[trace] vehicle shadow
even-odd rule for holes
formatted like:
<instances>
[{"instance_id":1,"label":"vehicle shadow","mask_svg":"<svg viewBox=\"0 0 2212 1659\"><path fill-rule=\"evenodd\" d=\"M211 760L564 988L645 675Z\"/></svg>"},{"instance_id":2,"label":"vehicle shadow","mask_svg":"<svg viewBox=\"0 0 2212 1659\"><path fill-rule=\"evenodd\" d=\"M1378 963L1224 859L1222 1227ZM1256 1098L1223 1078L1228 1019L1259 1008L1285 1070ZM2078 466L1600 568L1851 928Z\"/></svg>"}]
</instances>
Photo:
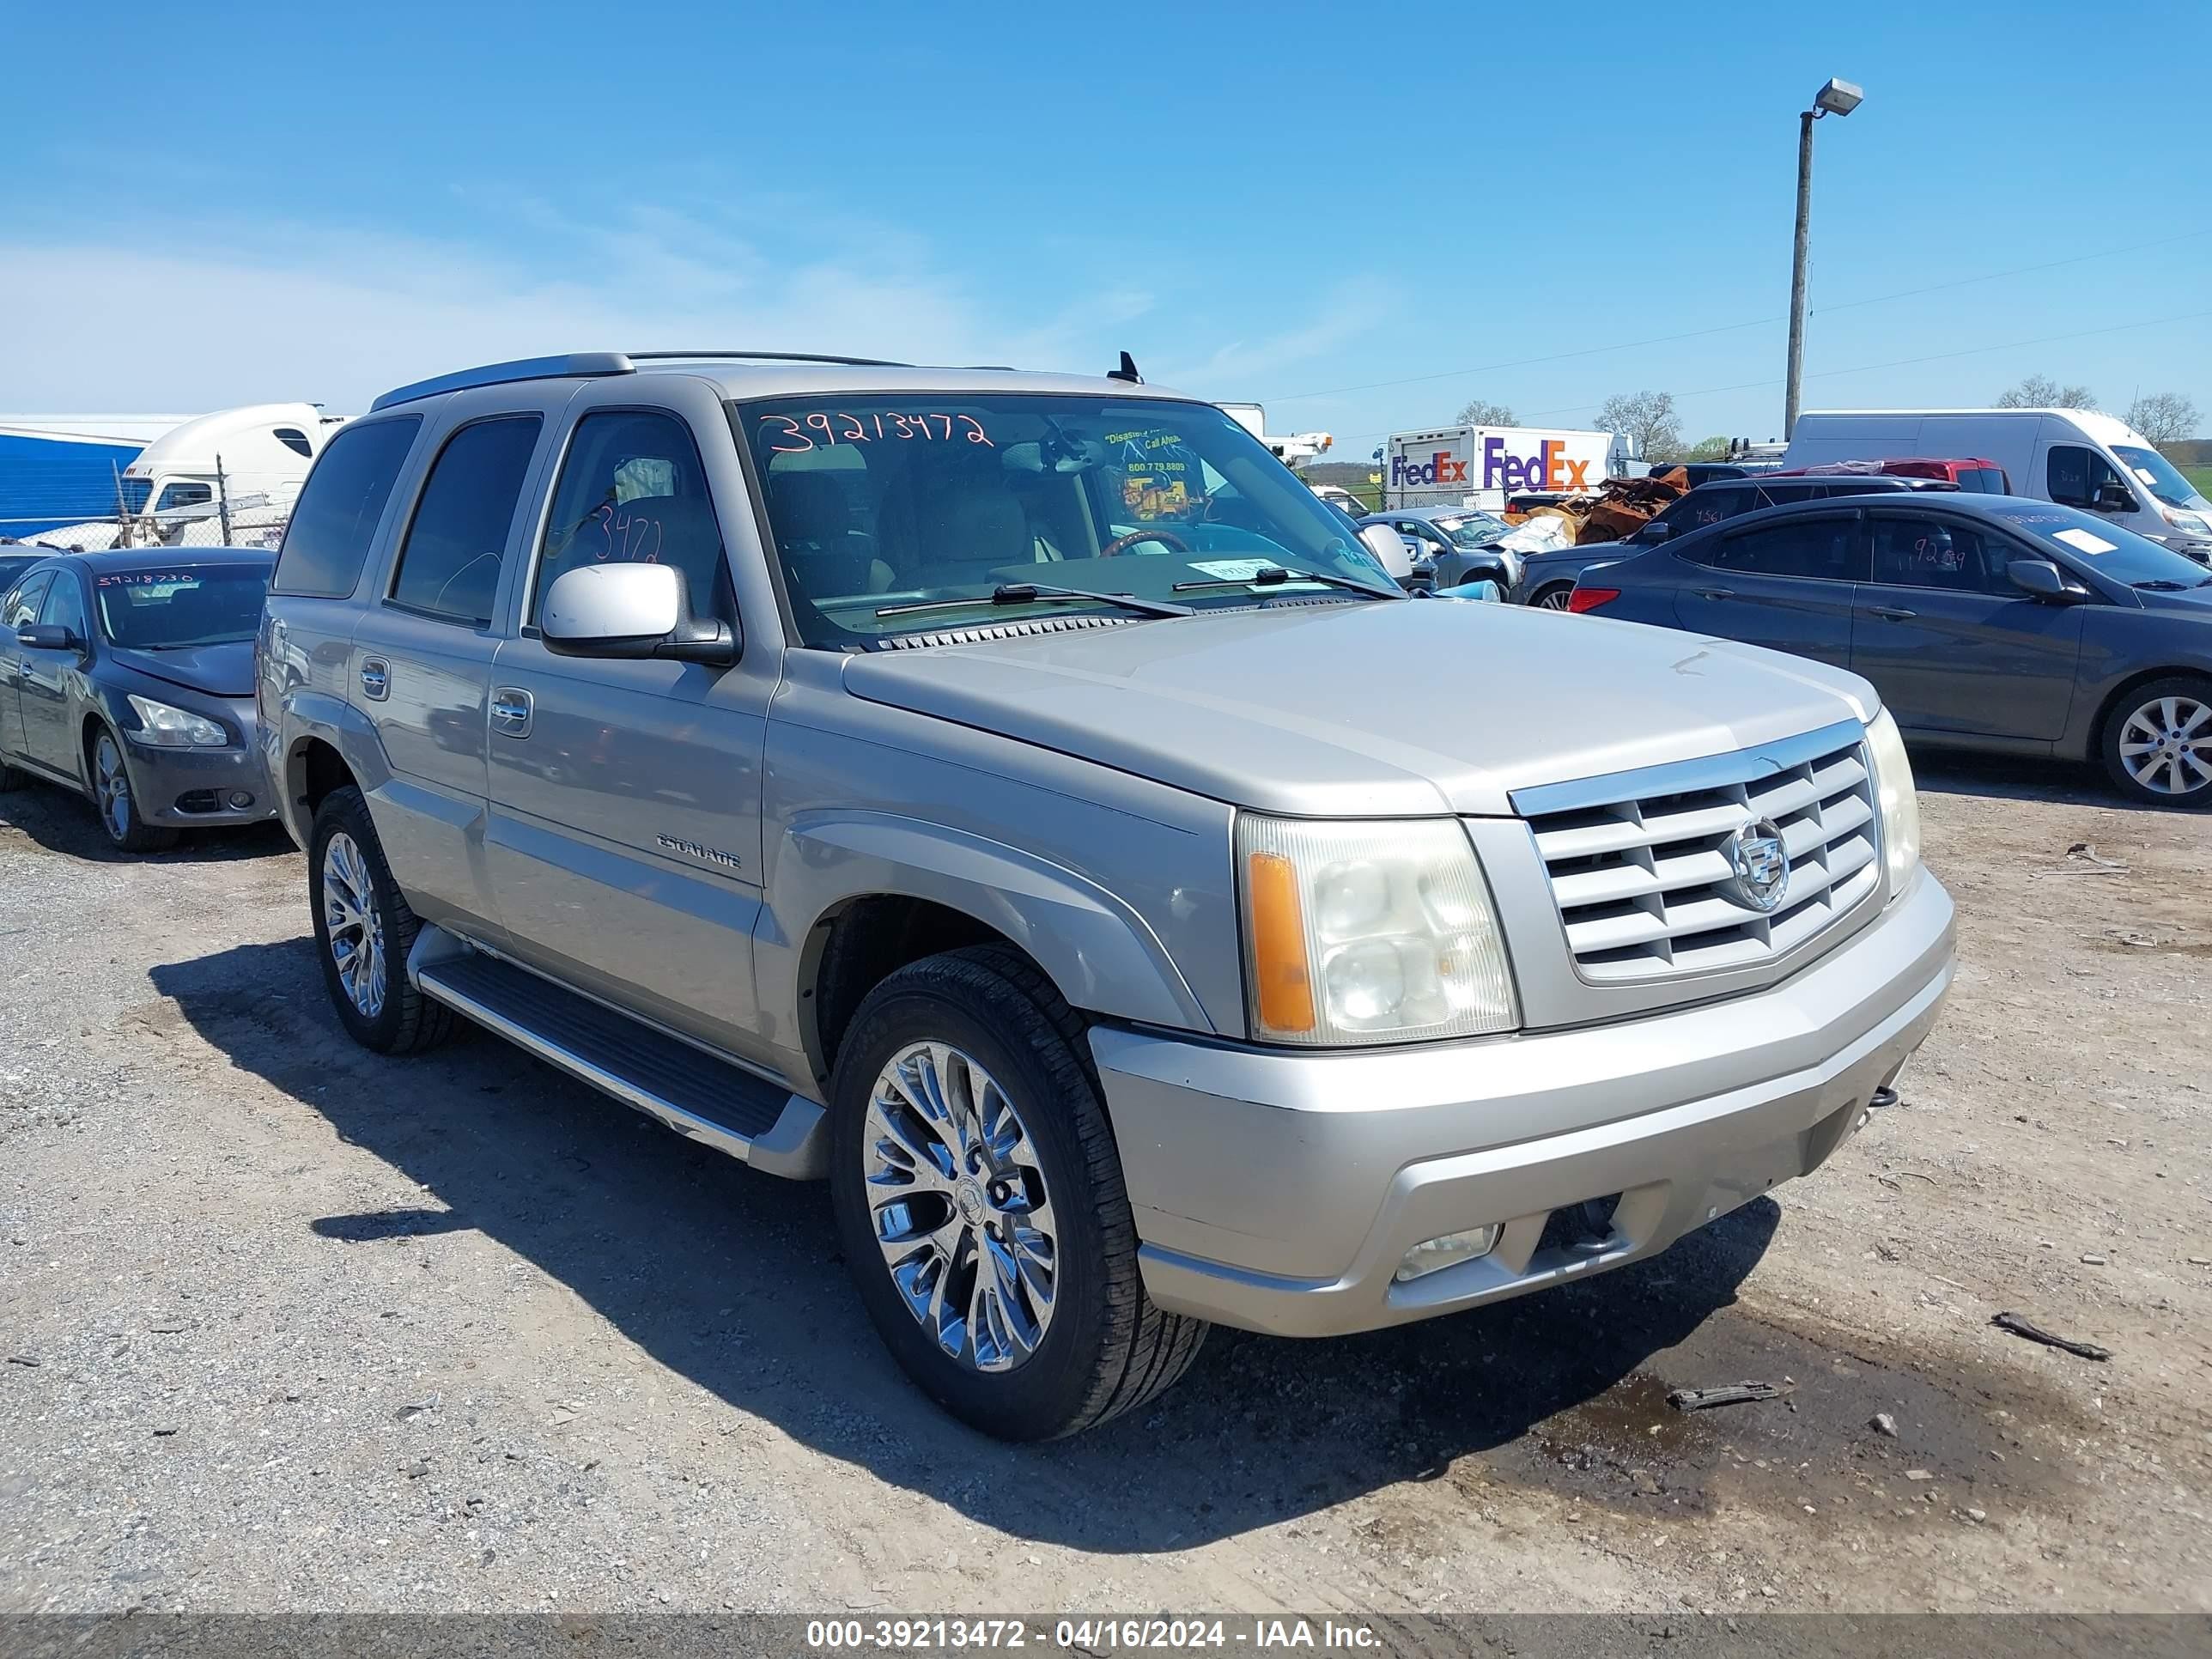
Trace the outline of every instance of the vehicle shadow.
<instances>
[{"instance_id":1,"label":"vehicle shadow","mask_svg":"<svg viewBox=\"0 0 2212 1659\"><path fill-rule=\"evenodd\" d=\"M2190 815L2193 809L2133 799L2120 793L2099 765L2044 758L2024 758L1956 750L1916 748L1911 755L1916 785L1921 792L2008 799L2023 799L2130 812Z\"/></svg>"},{"instance_id":2,"label":"vehicle shadow","mask_svg":"<svg viewBox=\"0 0 2212 1659\"><path fill-rule=\"evenodd\" d=\"M1664 1455L1650 1420L1667 1385L1639 1370L1686 1341L1705 1347L1662 1366L1684 1382L1732 1381L1745 1372L1741 1335L1700 1334L1765 1253L1781 1212L1762 1198L1649 1261L1558 1291L1439 1321L1336 1341L1293 1342L1216 1330L1189 1376L1152 1407L1079 1438L1036 1448L1000 1444L948 1419L903 1379L866 1321L839 1255L824 1188L769 1178L667 1132L489 1036L398 1061L354 1048L326 1003L308 939L248 945L154 968L152 981L210 1045L325 1117L339 1135L421 1184L451 1215L419 1203L365 1214L298 1216L299 1232L375 1249L400 1237L434 1249L438 1233L477 1229L569 1288L650 1358L808 1446L950 1505L979 1522L1041 1540L1105 1553L1174 1550L1295 1520L1399 1481L1436 1479L1470 1455L1500 1480L1544 1481L1546 1420L1575 1413L1555 1434L1584 1440L1604 1413L1633 1418L1633 1460Z\"/></svg>"},{"instance_id":3,"label":"vehicle shadow","mask_svg":"<svg viewBox=\"0 0 2212 1659\"><path fill-rule=\"evenodd\" d=\"M102 830L93 803L69 788L39 781L0 797L0 832L11 828L49 851L88 863L216 863L268 857L295 851L284 829L274 821L245 827L185 830L173 848L163 853L135 854L116 849Z\"/></svg>"}]
</instances>

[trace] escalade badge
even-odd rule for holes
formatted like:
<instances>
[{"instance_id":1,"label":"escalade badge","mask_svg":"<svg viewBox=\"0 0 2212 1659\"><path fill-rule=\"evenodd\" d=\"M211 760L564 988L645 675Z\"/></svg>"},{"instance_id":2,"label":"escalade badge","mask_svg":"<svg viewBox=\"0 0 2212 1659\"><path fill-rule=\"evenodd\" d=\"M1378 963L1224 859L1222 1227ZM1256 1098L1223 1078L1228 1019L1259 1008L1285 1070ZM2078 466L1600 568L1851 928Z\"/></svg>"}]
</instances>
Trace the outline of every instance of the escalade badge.
<instances>
[{"instance_id":1,"label":"escalade badge","mask_svg":"<svg viewBox=\"0 0 2212 1659\"><path fill-rule=\"evenodd\" d=\"M1745 822L1723 845L1733 872L1735 893L1746 904L1763 913L1774 910L1785 895L1790 873L1788 859L1781 830L1771 819Z\"/></svg>"}]
</instances>

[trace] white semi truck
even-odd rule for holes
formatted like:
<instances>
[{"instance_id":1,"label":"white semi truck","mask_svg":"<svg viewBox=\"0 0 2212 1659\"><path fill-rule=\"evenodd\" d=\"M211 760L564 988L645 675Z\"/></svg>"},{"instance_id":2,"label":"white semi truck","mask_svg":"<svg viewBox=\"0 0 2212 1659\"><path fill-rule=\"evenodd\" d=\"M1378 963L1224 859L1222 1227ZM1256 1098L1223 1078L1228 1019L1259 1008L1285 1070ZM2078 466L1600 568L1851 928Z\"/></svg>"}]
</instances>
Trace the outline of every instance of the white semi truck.
<instances>
[{"instance_id":1,"label":"white semi truck","mask_svg":"<svg viewBox=\"0 0 2212 1659\"><path fill-rule=\"evenodd\" d=\"M1383 510L1431 506L1470 506L1500 511L1511 495L1539 492L1557 495L1595 494L1607 477L1627 476L1637 459L1632 441L1623 434L1589 431L1456 425L1390 434L1384 450Z\"/></svg>"}]
</instances>

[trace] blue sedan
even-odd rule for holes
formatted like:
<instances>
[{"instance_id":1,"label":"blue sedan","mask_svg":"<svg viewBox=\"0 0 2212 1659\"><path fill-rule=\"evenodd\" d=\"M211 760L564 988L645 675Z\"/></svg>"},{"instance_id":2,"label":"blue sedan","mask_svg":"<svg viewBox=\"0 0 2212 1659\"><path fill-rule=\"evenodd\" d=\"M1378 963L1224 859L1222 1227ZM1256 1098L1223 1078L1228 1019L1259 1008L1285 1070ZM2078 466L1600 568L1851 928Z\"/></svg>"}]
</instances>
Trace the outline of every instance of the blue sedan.
<instances>
[{"instance_id":1,"label":"blue sedan","mask_svg":"<svg viewBox=\"0 0 2212 1659\"><path fill-rule=\"evenodd\" d=\"M2124 795L2166 805L2212 806L2212 579L2203 568L2157 544L2076 509L2028 499L1950 493L1844 499L1771 507L1693 531L1636 556L1586 570L1572 593L1571 610L1765 646L1846 668L1872 682L1907 738L1920 743L2005 753L2100 761Z\"/></svg>"}]
</instances>

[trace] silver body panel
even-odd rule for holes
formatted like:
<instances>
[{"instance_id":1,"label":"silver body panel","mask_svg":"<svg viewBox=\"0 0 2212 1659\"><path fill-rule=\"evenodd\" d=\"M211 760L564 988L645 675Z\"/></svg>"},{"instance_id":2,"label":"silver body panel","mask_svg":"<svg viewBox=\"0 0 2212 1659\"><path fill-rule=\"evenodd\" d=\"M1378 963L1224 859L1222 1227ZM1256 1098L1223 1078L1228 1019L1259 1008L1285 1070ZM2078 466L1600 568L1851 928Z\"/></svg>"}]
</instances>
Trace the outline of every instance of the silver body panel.
<instances>
[{"instance_id":1,"label":"silver body panel","mask_svg":"<svg viewBox=\"0 0 2212 1659\"><path fill-rule=\"evenodd\" d=\"M288 829L304 845L313 769L333 752L365 792L392 869L420 914L456 936L820 1103L829 1089L813 997L826 924L858 899L923 898L967 915L1022 948L1086 1016L1139 1224L1147 1281L1164 1304L1269 1329L1352 1329L1549 1282L1528 1272L1409 1298L1385 1294L1400 1232L1474 1207L1471 1158L1511 1168L1529 1192L1666 1188L1627 1206L1640 1255L1692 1224L1692 1196L1808 1170L1830 1150L1814 1129L1890 1076L1925 1030L1948 978L1949 902L1929 876L1902 896L1881 888L1795 948L1692 973L1599 983L1577 968L1520 793L1720 756L1756 777L1806 733L1863 725L1879 706L1863 681L1814 663L1671 631L1491 606L1362 602L1216 612L917 649L846 654L797 647L724 399L813 392L1030 390L1128 398L1132 387L1081 378L862 366L637 364L635 371L465 386L404 404L423 422L350 599L272 596L258 656L263 750ZM1290 1053L1249 1043L1232 848L1238 811L1301 816L1458 817L1481 857L1505 934L1526 1030L1509 1037L1379 1050ZM690 427L720 525L744 646L736 665L556 657L525 623L534 559L569 427L595 408L665 410ZM412 504L443 439L470 419L534 410L546 422L508 539L495 617L481 629L410 615L382 600ZM1425 663L1434 690L1480 708L1508 694L1542 718L1408 723L1371 693Z\"/></svg>"}]
</instances>

